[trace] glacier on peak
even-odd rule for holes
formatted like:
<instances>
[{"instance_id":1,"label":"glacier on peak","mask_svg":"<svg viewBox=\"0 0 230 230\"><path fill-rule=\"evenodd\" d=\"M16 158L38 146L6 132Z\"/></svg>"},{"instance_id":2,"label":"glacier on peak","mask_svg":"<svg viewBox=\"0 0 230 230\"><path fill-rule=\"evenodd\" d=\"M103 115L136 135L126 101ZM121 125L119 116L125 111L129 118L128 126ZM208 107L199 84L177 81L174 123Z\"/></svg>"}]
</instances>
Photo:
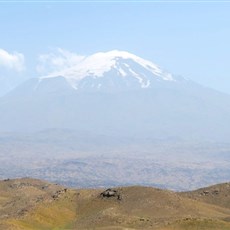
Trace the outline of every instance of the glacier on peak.
<instances>
[{"instance_id":1,"label":"glacier on peak","mask_svg":"<svg viewBox=\"0 0 230 230\"><path fill-rule=\"evenodd\" d=\"M171 74L164 71L155 64L150 61L146 60L128 52L124 51L113 50L108 52L99 52L92 55L86 57L81 60L73 66L62 70L62 71L52 73L46 76L39 77L41 80L45 79L59 76L63 76L75 90L86 86L92 88L100 89L103 84L102 79L106 77L111 79L115 76L122 79L124 84L129 84L130 86L129 80L133 81L137 84L142 88L147 88L151 86L151 80L175 81ZM87 84L80 84L87 79ZM89 84L89 78L92 81ZM101 79L98 81L99 77Z\"/></svg>"}]
</instances>

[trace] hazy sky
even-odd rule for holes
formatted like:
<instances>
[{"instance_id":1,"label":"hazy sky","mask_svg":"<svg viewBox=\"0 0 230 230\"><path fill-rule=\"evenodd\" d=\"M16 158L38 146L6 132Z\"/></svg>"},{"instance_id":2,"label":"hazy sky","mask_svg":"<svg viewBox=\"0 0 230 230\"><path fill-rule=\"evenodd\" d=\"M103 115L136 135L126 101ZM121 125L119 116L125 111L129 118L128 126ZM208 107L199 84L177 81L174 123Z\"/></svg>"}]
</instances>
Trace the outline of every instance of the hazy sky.
<instances>
[{"instance_id":1,"label":"hazy sky","mask_svg":"<svg viewBox=\"0 0 230 230\"><path fill-rule=\"evenodd\" d=\"M14 69L15 72L20 72L19 77L24 75L33 77L39 75L37 66L42 57L65 51L68 57L73 58L75 54L82 55L88 55L100 51L107 51L115 49L128 51L156 63L169 72L186 77L208 86L230 93L230 2L226 1L198 2L172 2L136 2L129 1L123 2L100 2L92 1L87 3L79 2L22 2L0 2L0 68Z\"/></svg>"}]
</instances>

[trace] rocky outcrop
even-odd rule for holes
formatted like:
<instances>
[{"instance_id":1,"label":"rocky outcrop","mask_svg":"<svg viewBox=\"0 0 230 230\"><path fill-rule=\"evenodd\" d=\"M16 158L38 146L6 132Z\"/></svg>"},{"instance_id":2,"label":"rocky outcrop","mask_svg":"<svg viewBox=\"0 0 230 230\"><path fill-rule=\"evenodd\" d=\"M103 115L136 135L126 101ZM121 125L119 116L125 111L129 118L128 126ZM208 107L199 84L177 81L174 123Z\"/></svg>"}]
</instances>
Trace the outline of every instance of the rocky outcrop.
<instances>
[{"instance_id":1,"label":"rocky outcrop","mask_svg":"<svg viewBox=\"0 0 230 230\"><path fill-rule=\"evenodd\" d=\"M122 198L121 193L117 190L109 188L110 189L108 189L104 191L100 194L100 197L105 198L117 198L117 200L121 200Z\"/></svg>"}]
</instances>

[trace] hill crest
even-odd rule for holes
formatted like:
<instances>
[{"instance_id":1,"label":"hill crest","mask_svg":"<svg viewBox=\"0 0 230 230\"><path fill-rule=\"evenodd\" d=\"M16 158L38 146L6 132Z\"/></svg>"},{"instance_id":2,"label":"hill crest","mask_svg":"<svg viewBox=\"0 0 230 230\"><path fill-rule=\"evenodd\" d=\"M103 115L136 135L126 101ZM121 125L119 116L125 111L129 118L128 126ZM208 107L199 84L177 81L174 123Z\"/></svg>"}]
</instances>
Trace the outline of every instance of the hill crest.
<instances>
[{"instance_id":1,"label":"hill crest","mask_svg":"<svg viewBox=\"0 0 230 230\"><path fill-rule=\"evenodd\" d=\"M114 188L121 196L120 200L115 196L102 196L101 194L106 189L93 189L89 190L83 189L72 189L42 181L29 178L9 180L0 181L0 214L1 222L0 227L6 229L67 229L89 229L93 227L97 229L175 229L174 226L179 228L185 224L192 224L196 227L188 229L194 229L201 224L206 224L209 228L211 223L214 227L218 224L229 227L224 229L230 229L228 221L228 217L230 214L230 206L223 207L199 201L195 199L185 197L183 194L156 188L136 186ZM223 185L215 185L218 187Z\"/></svg>"}]
</instances>

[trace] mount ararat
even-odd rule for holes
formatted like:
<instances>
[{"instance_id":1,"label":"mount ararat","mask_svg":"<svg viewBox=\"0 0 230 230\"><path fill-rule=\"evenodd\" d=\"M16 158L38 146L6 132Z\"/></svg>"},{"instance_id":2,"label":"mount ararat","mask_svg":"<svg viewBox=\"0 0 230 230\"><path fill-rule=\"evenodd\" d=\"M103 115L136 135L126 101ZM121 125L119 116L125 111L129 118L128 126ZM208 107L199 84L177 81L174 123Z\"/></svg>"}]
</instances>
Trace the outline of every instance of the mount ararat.
<instances>
[{"instance_id":1,"label":"mount ararat","mask_svg":"<svg viewBox=\"0 0 230 230\"><path fill-rule=\"evenodd\" d=\"M230 118L230 96L202 86L184 78L175 76L163 70L153 63L127 52L114 50L106 53L97 53L82 59L73 67L38 78L32 78L21 85L0 99L0 131L15 132L30 132L56 128L83 131L111 136L165 139L181 139L227 141L230 134L229 122Z\"/></svg>"},{"instance_id":2,"label":"mount ararat","mask_svg":"<svg viewBox=\"0 0 230 230\"><path fill-rule=\"evenodd\" d=\"M2 166L0 170L0 179L31 176L75 187L87 187L114 186L140 184L180 190L194 189L216 183L224 182L229 180L230 96L202 86L185 78L176 76L165 71L153 63L126 52L120 51L112 51L105 53L99 53L83 58L73 66L51 74L37 78L31 78L0 99L0 162Z\"/></svg>"}]
</instances>

